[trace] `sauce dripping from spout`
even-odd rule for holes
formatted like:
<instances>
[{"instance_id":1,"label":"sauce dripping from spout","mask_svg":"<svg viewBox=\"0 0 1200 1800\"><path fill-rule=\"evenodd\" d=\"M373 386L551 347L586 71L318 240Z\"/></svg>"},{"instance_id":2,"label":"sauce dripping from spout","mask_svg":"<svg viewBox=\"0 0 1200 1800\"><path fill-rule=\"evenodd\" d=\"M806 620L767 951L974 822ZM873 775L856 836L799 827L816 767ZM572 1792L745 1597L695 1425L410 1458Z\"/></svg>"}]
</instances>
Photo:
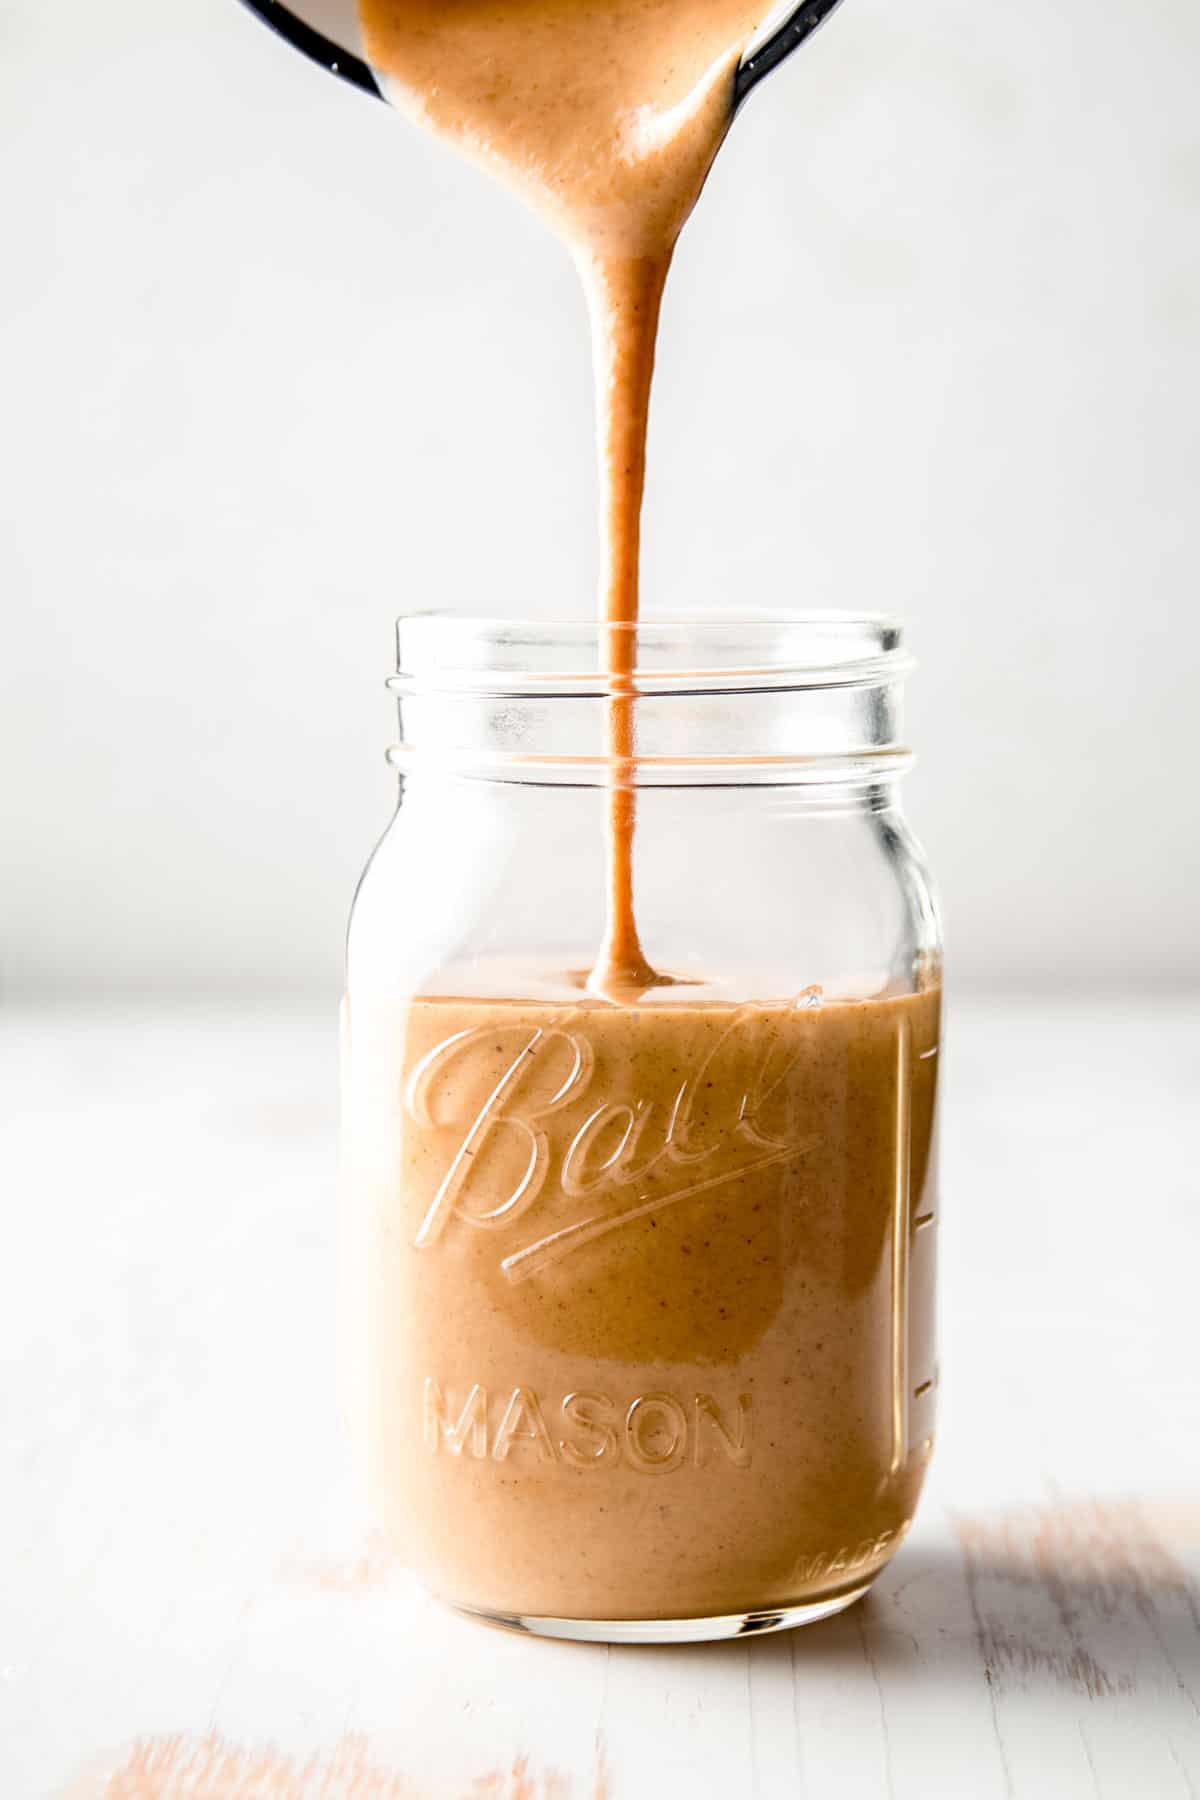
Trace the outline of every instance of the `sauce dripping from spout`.
<instances>
[{"instance_id":1,"label":"sauce dripping from spout","mask_svg":"<svg viewBox=\"0 0 1200 1800\"><path fill-rule=\"evenodd\" d=\"M612 1002L629 1001L669 979L656 973L642 950L634 909L633 850L636 817L635 666L639 601L639 548L649 402L663 288L677 241L731 120L734 70L765 9L761 0L387 0L359 0L368 57L399 108L494 171L540 212L574 255L588 298L592 327L600 474L602 555L599 609L609 690L605 932L587 986Z\"/></svg>"}]
</instances>

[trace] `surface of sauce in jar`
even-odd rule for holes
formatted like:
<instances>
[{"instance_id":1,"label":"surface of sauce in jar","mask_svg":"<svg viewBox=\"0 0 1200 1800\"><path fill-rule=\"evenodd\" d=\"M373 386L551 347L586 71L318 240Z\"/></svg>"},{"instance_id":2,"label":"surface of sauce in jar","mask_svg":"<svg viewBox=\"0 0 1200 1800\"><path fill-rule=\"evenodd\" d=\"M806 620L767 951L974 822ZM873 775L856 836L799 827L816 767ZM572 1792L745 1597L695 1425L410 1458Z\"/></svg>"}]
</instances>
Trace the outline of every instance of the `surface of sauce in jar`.
<instances>
[{"instance_id":1,"label":"surface of sauce in jar","mask_svg":"<svg viewBox=\"0 0 1200 1800\"><path fill-rule=\"evenodd\" d=\"M592 326L600 464L602 565L600 607L608 682L609 793L606 930L588 985L609 999L633 998L659 980L643 953L633 909L633 874L636 626L639 604L639 543L649 401L661 297L673 250L731 120L734 73L741 53L770 8L766 0L359 0L368 57L400 109L491 168L541 212L574 254L588 297Z\"/></svg>"}]
</instances>

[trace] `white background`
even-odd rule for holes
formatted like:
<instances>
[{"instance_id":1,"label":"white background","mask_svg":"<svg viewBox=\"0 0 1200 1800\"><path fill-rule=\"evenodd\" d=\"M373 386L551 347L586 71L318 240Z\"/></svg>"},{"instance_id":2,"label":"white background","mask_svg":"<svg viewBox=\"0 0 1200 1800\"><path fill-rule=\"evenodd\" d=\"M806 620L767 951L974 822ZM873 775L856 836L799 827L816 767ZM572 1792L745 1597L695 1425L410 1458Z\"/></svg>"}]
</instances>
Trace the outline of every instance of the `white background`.
<instances>
[{"instance_id":1,"label":"white background","mask_svg":"<svg viewBox=\"0 0 1200 1800\"><path fill-rule=\"evenodd\" d=\"M393 724L383 690L395 613L417 606L587 615L595 572L590 390L584 320L569 262L541 228L479 174L284 49L229 0L6 0L0 15L0 644L4 984L14 998L195 991L334 996L351 885L393 798L381 755ZM882 606L908 615L921 666L912 688L910 812L942 879L954 976L962 985L1171 988L1200 978L1195 926L1200 850L1191 766L1200 650L1196 481L1200 428L1200 11L1188 0L1099 8L1089 1L850 0L837 19L746 107L685 238L669 290L653 432L646 561L648 605Z\"/></svg>"}]
</instances>

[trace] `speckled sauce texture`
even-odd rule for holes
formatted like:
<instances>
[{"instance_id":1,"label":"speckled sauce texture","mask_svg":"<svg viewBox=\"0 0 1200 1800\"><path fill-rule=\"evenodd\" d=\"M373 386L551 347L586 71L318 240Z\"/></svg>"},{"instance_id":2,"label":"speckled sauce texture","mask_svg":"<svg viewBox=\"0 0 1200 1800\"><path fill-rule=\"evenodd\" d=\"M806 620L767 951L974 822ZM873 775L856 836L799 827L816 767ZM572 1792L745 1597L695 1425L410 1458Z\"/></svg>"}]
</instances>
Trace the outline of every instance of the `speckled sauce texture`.
<instances>
[{"instance_id":1,"label":"speckled sauce texture","mask_svg":"<svg viewBox=\"0 0 1200 1800\"><path fill-rule=\"evenodd\" d=\"M937 1203L933 1147L940 990L857 1002L730 1005L646 1000L631 1006L422 997L403 1007L354 1002L348 1030L343 1279L345 1405L378 1514L399 1554L444 1598L488 1612L588 1619L687 1619L802 1605L863 1587L894 1552L913 1514L931 1446L934 1408L933 1288Z\"/></svg>"}]
</instances>

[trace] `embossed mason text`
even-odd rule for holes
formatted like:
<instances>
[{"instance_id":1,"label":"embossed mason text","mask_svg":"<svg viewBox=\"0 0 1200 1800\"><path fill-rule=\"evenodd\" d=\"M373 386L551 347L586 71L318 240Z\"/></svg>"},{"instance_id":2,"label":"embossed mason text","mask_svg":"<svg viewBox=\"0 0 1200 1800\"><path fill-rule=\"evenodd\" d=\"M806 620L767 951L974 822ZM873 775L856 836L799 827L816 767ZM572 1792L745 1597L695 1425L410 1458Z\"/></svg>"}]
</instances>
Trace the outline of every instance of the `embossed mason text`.
<instances>
[{"instance_id":1,"label":"embossed mason text","mask_svg":"<svg viewBox=\"0 0 1200 1800\"><path fill-rule=\"evenodd\" d=\"M711 1395L698 1393L688 1401L665 1392L647 1392L622 1405L603 1393L578 1391L547 1402L529 1387L516 1387L492 1396L480 1383L457 1395L430 1376L424 1383L424 1442L430 1453L503 1462L515 1457L584 1470L628 1466L645 1473L668 1473L684 1465L747 1468L751 1462L751 1396L739 1395L734 1403L723 1408Z\"/></svg>"}]
</instances>

